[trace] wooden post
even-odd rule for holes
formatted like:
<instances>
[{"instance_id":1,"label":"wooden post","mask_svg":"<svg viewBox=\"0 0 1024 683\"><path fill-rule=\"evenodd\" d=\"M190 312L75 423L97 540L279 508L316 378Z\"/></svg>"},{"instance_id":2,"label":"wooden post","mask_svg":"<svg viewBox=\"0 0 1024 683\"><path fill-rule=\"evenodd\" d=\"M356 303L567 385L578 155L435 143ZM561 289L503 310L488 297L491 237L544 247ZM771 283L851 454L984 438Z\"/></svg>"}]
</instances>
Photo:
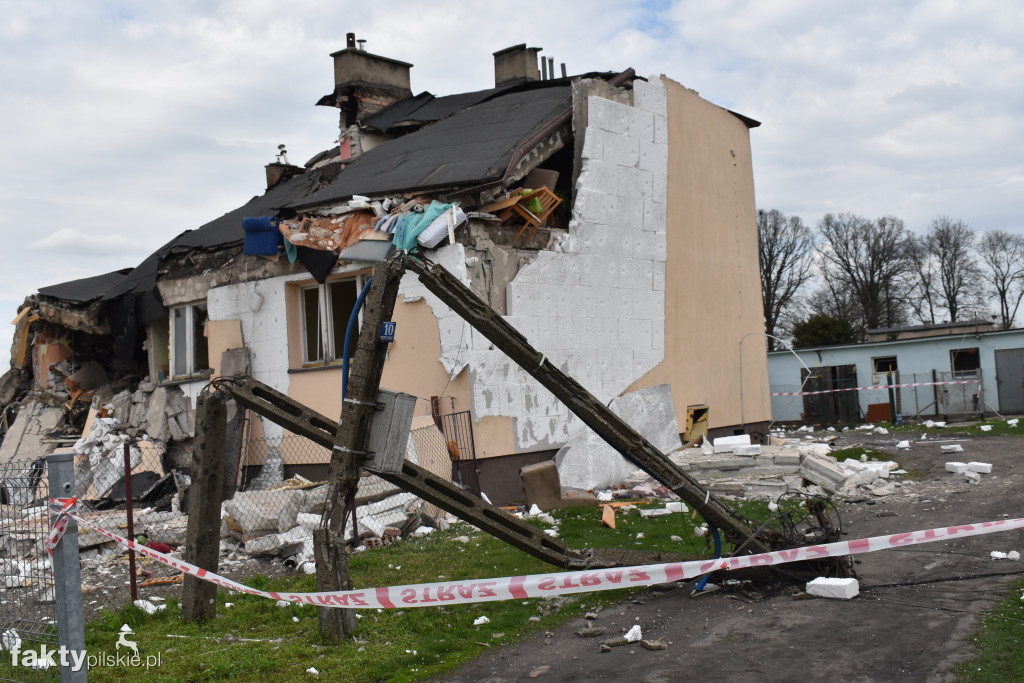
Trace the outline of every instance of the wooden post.
<instances>
[{"instance_id":1,"label":"wooden post","mask_svg":"<svg viewBox=\"0 0 1024 683\"><path fill-rule=\"evenodd\" d=\"M129 539L135 540L133 516L134 516L133 503L132 481L130 445L125 442L123 449L125 480L127 534ZM138 599L136 563L135 550L129 549L128 555L129 561L130 596L133 603Z\"/></svg>"},{"instance_id":2,"label":"wooden post","mask_svg":"<svg viewBox=\"0 0 1024 683\"><path fill-rule=\"evenodd\" d=\"M193 448L193 470L189 496L189 510L184 560L208 571L216 572L218 568L224 464L227 422L226 395L220 391L202 393L198 398L196 414L196 435ZM186 574L184 581L182 603L182 618L186 621L199 621L216 616L216 585Z\"/></svg>"},{"instance_id":3,"label":"wooden post","mask_svg":"<svg viewBox=\"0 0 1024 683\"><path fill-rule=\"evenodd\" d=\"M380 322L391 320L404 267L400 261L383 261L374 266L373 279L364 304L362 322L347 384L347 396L343 397L340 423L335 436L328 477L329 486L326 509L319 529L314 534L314 550L316 559L318 591L335 591L352 589L346 550L345 523L351 518L362 458L365 450L387 351L387 344L378 342ZM329 641L338 642L355 627L355 614L349 609L324 607L319 609L320 630Z\"/></svg>"}]
</instances>

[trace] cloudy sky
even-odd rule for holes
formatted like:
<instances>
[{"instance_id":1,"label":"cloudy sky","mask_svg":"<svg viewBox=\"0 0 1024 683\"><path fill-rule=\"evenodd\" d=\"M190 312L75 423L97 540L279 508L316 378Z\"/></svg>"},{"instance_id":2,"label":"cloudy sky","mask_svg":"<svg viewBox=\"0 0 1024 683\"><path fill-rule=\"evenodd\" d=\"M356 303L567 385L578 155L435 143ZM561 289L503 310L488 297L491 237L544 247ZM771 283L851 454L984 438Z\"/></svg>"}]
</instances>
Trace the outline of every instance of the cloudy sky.
<instances>
[{"instance_id":1,"label":"cloudy sky","mask_svg":"<svg viewBox=\"0 0 1024 683\"><path fill-rule=\"evenodd\" d=\"M871 218L892 213L920 232L937 213L965 220L977 230L1002 229L1024 233L1024 58L1024 2L906 2L594 0L571 2L521 0L513 5L442 1L326 2L310 0L115 0L31 2L0 0L0 116L6 160L0 168L0 229L7 244L0 270L0 349L8 347L17 304L40 287L133 266L169 239L240 205L264 189L264 167L285 142L292 163L302 163L337 139L338 110L313 105L334 87L330 52L343 48L347 31L367 40L366 50L412 63L412 89L441 95L493 86L492 52L524 41L574 72L634 68L642 75L665 73L712 101L764 122L752 135L757 205L802 216L812 226L827 211L851 211Z\"/></svg>"}]
</instances>

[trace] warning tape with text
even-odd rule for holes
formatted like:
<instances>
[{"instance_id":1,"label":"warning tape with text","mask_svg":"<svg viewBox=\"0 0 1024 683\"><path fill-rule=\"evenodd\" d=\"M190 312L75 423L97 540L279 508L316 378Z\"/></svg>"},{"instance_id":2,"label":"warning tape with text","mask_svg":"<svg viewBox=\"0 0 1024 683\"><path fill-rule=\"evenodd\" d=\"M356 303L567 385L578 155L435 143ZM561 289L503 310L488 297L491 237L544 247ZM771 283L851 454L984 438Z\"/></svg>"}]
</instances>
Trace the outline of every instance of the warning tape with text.
<instances>
[{"instance_id":1,"label":"warning tape with text","mask_svg":"<svg viewBox=\"0 0 1024 683\"><path fill-rule=\"evenodd\" d=\"M799 396L814 395L848 391L892 389L900 388L926 386L957 385L980 383L980 380L966 380L935 382L927 382L884 385L839 388L833 389L803 392L777 392L769 394L772 396Z\"/></svg>"},{"instance_id":2,"label":"warning tape with text","mask_svg":"<svg viewBox=\"0 0 1024 683\"><path fill-rule=\"evenodd\" d=\"M907 532L736 557L596 570L587 570L484 579L449 581L330 592L297 593L258 590L141 545L105 529L77 515L74 498L51 500L61 508L53 510L60 515L46 542L47 549L53 551L67 527L66 519L71 519L127 548L197 578L237 592L278 600L320 606L356 608L387 608L431 606L546 597L633 587L642 587L694 578L714 571L761 567L810 560L819 560L891 549L912 545L1024 528L1024 519L1010 519Z\"/></svg>"}]
</instances>

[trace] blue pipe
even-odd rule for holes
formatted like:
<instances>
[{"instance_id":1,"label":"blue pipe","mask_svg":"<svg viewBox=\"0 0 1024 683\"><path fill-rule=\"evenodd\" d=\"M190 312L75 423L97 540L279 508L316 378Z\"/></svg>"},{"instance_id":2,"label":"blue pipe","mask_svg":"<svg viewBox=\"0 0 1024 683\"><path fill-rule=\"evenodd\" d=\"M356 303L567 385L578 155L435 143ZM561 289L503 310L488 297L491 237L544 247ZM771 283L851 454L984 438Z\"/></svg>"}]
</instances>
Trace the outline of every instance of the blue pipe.
<instances>
[{"instance_id":1,"label":"blue pipe","mask_svg":"<svg viewBox=\"0 0 1024 683\"><path fill-rule=\"evenodd\" d=\"M358 319L358 314L363 304L372 281L372 276L367 280L358 296L352 311L347 325L343 349L343 359L342 368L343 372L342 381L342 399L346 397L349 372L349 357L350 341L352 333Z\"/></svg>"},{"instance_id":2,"label":"blue pipe","mask_svg":"<svg viewBox=\"0 0 1024 683\"><path fill-rule=\"evenodd\" d=\"M715 545L715 557L716 559L721 557L721 541L719 533L715 525L710 522L708 522L709 529L714 539ZM699 582L696 587L696 592L700 592L704 589L710 578L710 574L706 574Z\"/></svg>"}]
</instances>

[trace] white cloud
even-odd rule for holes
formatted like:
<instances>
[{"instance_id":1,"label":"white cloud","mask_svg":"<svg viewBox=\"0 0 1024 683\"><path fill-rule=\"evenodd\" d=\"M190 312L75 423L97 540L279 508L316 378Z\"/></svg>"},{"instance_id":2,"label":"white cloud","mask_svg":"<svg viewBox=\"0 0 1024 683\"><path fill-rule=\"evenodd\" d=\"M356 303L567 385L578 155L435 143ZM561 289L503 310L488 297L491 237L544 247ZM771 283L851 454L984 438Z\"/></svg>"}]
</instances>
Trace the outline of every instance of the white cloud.
<instances>
[{"instance_id":1,"label":"white cloud","mask_svg":"<svg viewBox=\"0 0 1024 683\"><path fill-rule=\"evenodd\" d=\"M333 87L330 53L343 47L347 30L367 39L367 50L412 63L412 90L448 94L492 86L492 52L520 42L541 47L570 73L635 68L640 75L665 73L713 101L764 122L752 135L758 205L799 214L811 225L826 211L851 211L870 217L893 213L919 231L939 212L967 220L977 229L1024 230L1019 218L1024 162L1024 137L1019 134L1024 111L1024 68L1019 37L1024 31L1024 5L984 0L968 4L948 0L905 2L598 0L594 2L521 1L514 8L444 0L427 4L409 0L361 5L358 14L341 2L251 0L117 0L101 3L29 3L0 0L0 84L5 96L0 194L3 235L9 246L0 278L0 303L20 300L39 287L133 265L177 234L218 217L263 190L263 165L272 160L278 143L287 143L292 160L301 162L331 145L337 134L337 111L313 104ZM14 316L13 308L0 310L0 319Z\"/></svg>"}]
</instances>

